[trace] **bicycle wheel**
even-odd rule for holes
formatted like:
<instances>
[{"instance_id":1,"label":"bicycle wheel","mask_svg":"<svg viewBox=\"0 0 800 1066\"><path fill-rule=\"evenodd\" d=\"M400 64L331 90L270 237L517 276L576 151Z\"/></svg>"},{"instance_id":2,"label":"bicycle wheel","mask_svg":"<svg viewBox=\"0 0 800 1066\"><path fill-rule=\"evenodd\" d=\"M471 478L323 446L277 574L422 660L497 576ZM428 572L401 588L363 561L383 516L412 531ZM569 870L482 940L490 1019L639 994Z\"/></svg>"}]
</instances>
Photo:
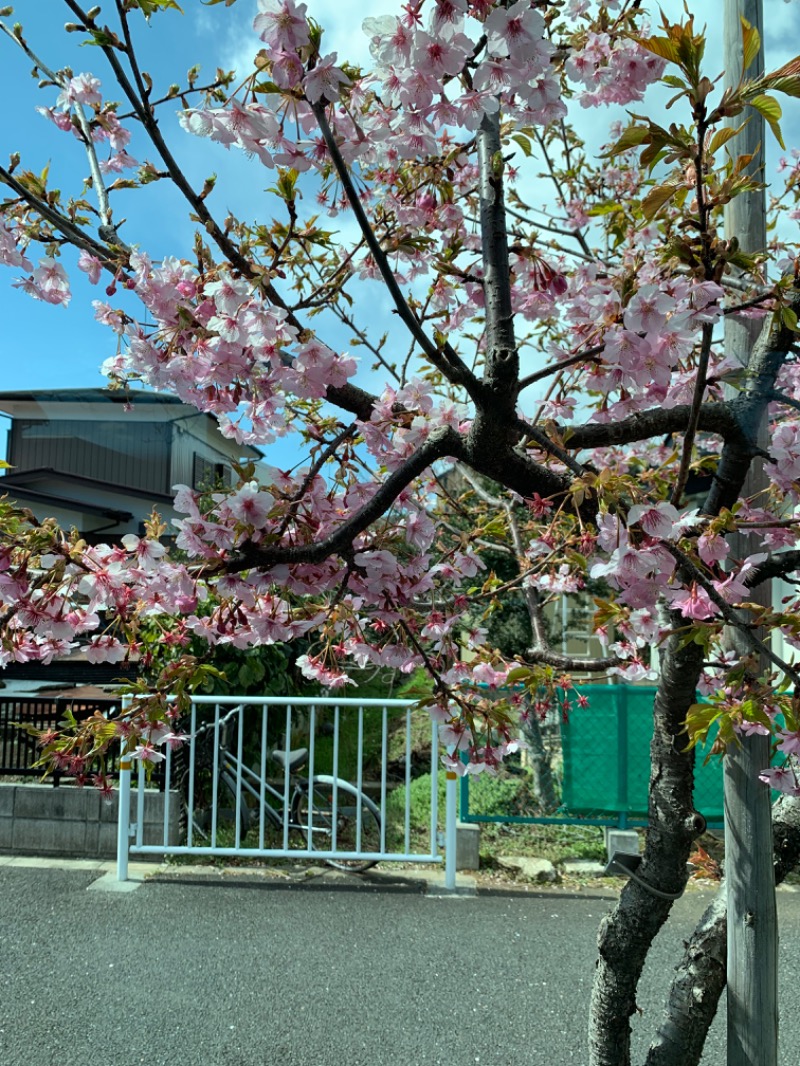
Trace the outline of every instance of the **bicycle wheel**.
<instances>
[{"instance_id":1,"label":"bicycle wheel","mask_svg":"<svg viewBox=\"0 0 800 1066\"><path fill-rule=\"evenodd\" d=\"M327 778L314 778L309 785L303 785L295 795L291 815L293 828L302 835L310 850L328 850L374 852L381 851L381 826L379 809L371 800L346 782ZM378 860L326 858L325 862L333 868L354 872L364 872L376 864ZM334 808L336 813L334 838ZM359 834L359 810L360 814L360 839Z\"/></svg>"},{"instance_id":2,"label":"bicycle wheel","mask_svg":"<svg viewBox=\"0 0 800 1066\"><path fill-rule=\"evenodd\" d=\"M189 807L189 785L188 774L182 785L181 793L186 815L186 826L190 815L192 820L192 843L200 841L202 846L234 847L236 842L237 809L236 796L236 782L226 773L218 773L216 796L216 838L212 841L212 831L214 827L214 801L213 772L211 768L200 766L195 769L191 811ZM250 826L250 813L243 795L238 813L240 844L244 841Z\"/></svg>"}]
</instances>

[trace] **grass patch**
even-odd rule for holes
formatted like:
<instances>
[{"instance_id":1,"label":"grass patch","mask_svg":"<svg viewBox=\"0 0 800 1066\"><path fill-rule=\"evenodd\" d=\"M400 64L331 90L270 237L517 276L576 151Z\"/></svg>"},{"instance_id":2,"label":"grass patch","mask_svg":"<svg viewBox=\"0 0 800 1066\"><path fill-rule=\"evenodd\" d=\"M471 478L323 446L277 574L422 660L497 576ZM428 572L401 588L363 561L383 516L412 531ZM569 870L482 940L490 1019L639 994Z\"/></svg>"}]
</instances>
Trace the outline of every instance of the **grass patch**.
<instances>
[{"instance_id":1,"label":"grass patch","mask_svg":"<svg viewBox=\"0 0 800 1066\"><path fill-rule=\"evenodd\" d=\"M542 857L556 863L569 859L591 859L605 862L605 848L602 829L594 826L481 823L481 863L491 867L498 857L506 855ZM530 788L530 778L526 775L498 777L482 774L470 780L470 813L477 815L523 815L536 813L536 802ZM410 821L412 846L427 845L431 813L431 774L425 774L412 781L410 786L411 802ZM402 841L404 829L405 787L401 785L387 797L387 839L393 846ZM445 807L446 777L443 769L437 776L439 824L443 824Z\"/></svg>"}]
</instances>

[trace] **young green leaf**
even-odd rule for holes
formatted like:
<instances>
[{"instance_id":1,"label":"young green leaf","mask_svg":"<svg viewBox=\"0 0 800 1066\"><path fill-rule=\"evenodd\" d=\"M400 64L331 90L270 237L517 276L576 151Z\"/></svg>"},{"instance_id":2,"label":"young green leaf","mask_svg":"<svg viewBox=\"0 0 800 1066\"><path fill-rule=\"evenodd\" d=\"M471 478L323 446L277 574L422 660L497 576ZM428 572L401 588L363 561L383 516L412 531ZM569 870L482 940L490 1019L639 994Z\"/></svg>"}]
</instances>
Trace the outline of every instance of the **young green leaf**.
<instances>
[{"instance_id":1,"label":"young green leaf","mask_svg":"<svg viewBox=\"0 0 800 1066\"><path fill-rule=\"evenodd\" d=\"M795 58L769 74L764 75L759 84L776 91L781 91L788 95L796 97L800 96L800 56Z\"/></svg>"},{"instance_id":2,"label":"young green leaf","mask_svg":"<svg viewBox=\"0 0 800 1066\"><path fill-rule=\"evenodd\" d=\"M607 156L612 157L626 150L640 145L648 139L650 132L647 126L639 126L632 124L624 131L617 142L604 154Z\"/></svg>"},{"instance_id":3,"label":"young green leaf","mask_svg":"<svg viewBox=\"0 0 800 1066\"><path fill-rule=\"evenodd\" d=\"M649 38L643 38L635 37L634 39L641 46L652 53L662 58L675 63L679 63L679 54L677 46L670 38L657 36L653 36Z\"/></svg>"},{"instance_id":4,"label":"young green leaf","mask_svg":"<svg viewBox=\"0 0 800 1066\"><path fill-rule=\"evenodd\" d=\"M742 27L743 53L742 74L745 73L757 56L760 49L761 43L760 35L758 29L750 24L743 16L740 16Z\"/></svg>"},{"instance_id":5,"label":"young green leaf","mask_svg":"<svg viewBox=\"0 0 800 1066\"><path fill-rule=\"evenodd\" d=\"M135 0L137 5L148 19L156 10L176 9L183 15L183 11L175 0Z\"/></svg>"},{"instance_id":6,"label":"young green leaf","mask_svg":"<svg viewBox=\"0 0 800 1066\"><path fill-rule=\"evenodd\" d=\"M713 155L733 137L743 129L744 124L738 127L727 126L719 128L714 134L708 146L708 154Z\"/></svg>"},{"instance_id":7,"label":"young green leaf","mask_svg":"<svg viewBox=\"0 0 800 1066\"><path fill-rule=\"evenodd\" d=\"M778 101L773 97L764 94L760 94L747 102L762 115L769 126L781 147L785 149L785 145L780 128L779 121L782 115L782 110Z\"/></svg>"}]
</instances>

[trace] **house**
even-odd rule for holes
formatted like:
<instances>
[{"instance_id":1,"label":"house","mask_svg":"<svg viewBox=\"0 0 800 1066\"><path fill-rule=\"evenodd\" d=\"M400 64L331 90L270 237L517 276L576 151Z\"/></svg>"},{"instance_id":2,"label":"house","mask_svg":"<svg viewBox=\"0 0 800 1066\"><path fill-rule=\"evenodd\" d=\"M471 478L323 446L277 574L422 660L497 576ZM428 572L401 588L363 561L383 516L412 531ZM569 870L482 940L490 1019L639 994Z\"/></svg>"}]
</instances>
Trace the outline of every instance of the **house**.
<instances>
[{"instance_id":1,"label":"house","mask_svg":"<svg viewBox=\"0 0 800 1066\"><path fill-rule=\"evenodd\" d=\"M143 534L145 521L155 507L170 528L172 519L179 516L172 506L172 485L185 484L198 489L231 484L235 479L234 462L262 459L260 450L223 437L213 416L201 413L175 396L138 390L112 391L101 388L0 392L0 415L8 418L6 459L11 468L0 477L0 493L33 512L38 519L55 518L64 529L76 528L88 543L118 542L126 533ZM135 674L136 664L89 664L81 654L47 665L35 662L10 664L0 675L0 688L13 684L15 691L34 691L43 683L110 683L121 676Z\"/></svg>"},{"instance_id":2,"label":"house","mask_svg":"<svg viewBox=\"0 0 800 1066\"><path fill-rule=\"evenodd\" d=\"M197 489L232 484L234 463L243 459L261 460L261 451L223 437L213 416L201 413L175 396L138 390L112 391L101 388L0 392L0 413L10 417L6 459L11 467L0 481L0 492L32 511L37 518L53 517L66 529L75 527L88 542L117 541L127 533L142 534L144 521L155 506L169 526L177 514L172 507L172 486L182 483Z\"/></svg>"}]
</instances>

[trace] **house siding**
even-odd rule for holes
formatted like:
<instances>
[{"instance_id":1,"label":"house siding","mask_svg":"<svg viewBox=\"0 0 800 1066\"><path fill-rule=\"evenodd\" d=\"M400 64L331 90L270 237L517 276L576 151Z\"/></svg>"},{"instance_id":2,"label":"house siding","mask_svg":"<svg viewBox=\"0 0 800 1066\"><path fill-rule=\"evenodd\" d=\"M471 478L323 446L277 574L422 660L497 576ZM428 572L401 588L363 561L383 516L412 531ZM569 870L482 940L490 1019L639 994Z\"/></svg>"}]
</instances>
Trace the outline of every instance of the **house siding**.
<instances>
[{"instance_id":1,"label":"house siding","mask_svg":"<svg viewBox=\"0 0 800 1066\"><path fill-rule=\"evenodd\" d=\"M162 494L170 492L169 459L173 427L167 422L126 422L122 419L101 421L15 419L12 425L9 454L9 460L17 472L46 468L90 478L112 485L118 485Z\"/></svg>"},{"instance_id":2,"label":"house siding","mask_svg":"<svg viewBox=\"0 0 800 1066\"><path fill-rule=\"evenodd\" d=\"M231 472L232 456L214 448L193 434L179 431L175 435L172 451L172 475L170 487L179 484L186 485L192 488L208 488L213 486L207 482L201 485L197 483L198 470L224 466L226 471ZM223 477L223 483L227 480Z\"/></svg>"}]
</instances>

